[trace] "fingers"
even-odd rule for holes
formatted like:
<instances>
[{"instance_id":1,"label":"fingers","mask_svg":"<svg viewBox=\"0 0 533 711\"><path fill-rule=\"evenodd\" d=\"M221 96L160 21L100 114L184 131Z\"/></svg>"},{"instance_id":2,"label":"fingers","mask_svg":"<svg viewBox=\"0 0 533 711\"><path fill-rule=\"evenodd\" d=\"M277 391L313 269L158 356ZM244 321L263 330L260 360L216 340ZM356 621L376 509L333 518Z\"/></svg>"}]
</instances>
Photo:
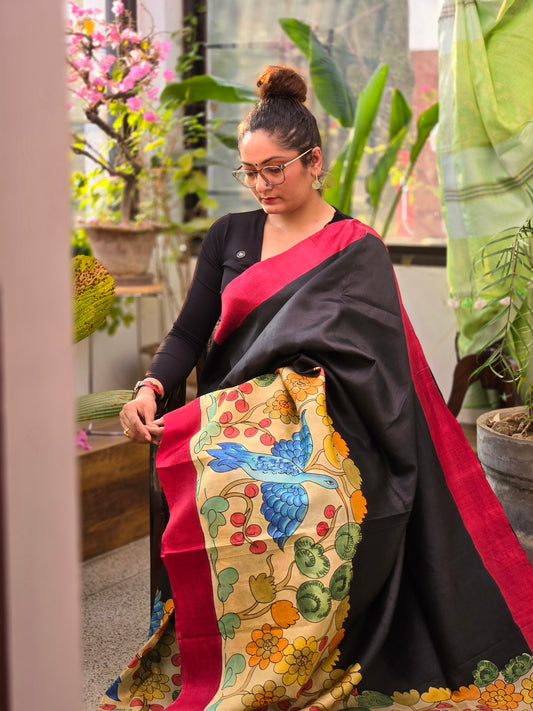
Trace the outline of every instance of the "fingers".
<instances>
[{"instance_id":1,"label":"fingers","mask_svg":"<svg viewBox=\"0 0 533 711\"><path fill-rule=\"evenodd\" d=\"M120 420L125 436L134 441L141 442L152 442L152 435L145 423L152 423L155 412L155 407L150 407L149 403L141 401L134 400L125 405L120 414Z\"/></svg>"}]
</instances>

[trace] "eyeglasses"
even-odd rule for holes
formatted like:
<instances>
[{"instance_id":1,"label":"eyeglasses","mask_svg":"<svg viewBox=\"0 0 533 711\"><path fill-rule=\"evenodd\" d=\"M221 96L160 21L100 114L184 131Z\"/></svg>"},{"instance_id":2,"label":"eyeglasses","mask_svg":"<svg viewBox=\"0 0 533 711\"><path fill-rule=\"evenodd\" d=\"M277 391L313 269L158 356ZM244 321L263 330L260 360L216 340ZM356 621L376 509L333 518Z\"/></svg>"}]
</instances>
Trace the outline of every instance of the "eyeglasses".
<instances>
[{"instance_id":1,"label":"eyeglasses","mask_svg":"<svg viewBox=\"0 0 533 711\"><path fill-rule=\"evenodd\" d=\"M267 185L278 185L283 183L285 179L285 174L284 172L287 167L313 150L313 148L309 148L304 152L287 162L281 165L272 165L264 166L258 170L254 170L239 168L231 173L244 187L253 188L257 186L258 175L260 175Z\"/></svg>"}]
</instances>

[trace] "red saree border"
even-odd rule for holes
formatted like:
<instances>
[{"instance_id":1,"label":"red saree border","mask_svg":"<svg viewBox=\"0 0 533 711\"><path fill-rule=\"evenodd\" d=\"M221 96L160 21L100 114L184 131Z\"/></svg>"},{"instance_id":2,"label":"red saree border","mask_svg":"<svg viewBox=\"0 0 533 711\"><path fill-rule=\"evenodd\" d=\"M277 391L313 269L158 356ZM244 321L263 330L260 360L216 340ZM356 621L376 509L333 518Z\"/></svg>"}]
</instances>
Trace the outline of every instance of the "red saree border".
<instances>
[{"instance_id":1,"label":"red saree border","mask_svg":"<svg viewBox=\"0 0 533 711\"><path fill-rule=\"evenodd\" d=\"M220 322L214 337L215 341L220 344L239 326L251 311L291 282L317 266L326 259L339 252L353 242L370 233L380 239L374 230L354 218L331 223L318 232L310 236L285 252L255 264L251 266L237 278L228 284L223 294Z\"/></svg>"},{"instance_id":2,"label":"red saree border","mask_svg":"<svg viewBox=\"0 0 533 711\"><path fill-rule=\"evenodd\" d=\"M463 521L484 564L503 596L515 621L520 628L529 646L533 649L533 567L515 536L499 501L493 492L473 451L467 443L459 423L448 409L437 388L417 337L405 311L401 305L412 375L417 395L423 409L437 454L448 485Z\"/></svg>"},{"instance_id":3,"label":"red saree border","mask_svg":"<svg viewBox=\"0 0 533 711\"><path fill-rule=\"evenodd\" d=\"M203 711L217 692L222 676L222 647L213 598L211 568L196 503L197 472L189 454L189 442L191 433L198 431L201 418L199 400L197 399L187 405L164 416L165 433L157 455L157 466L163 488L173 515L163 535L162 554L172 587L176 619L176 632L181 658L182 689L178 698L169 708L173 710ZM198 638L198 628L204 629L204 634ZM169 539L178 544L170 546Z\"/></svg>"}]
</instances>

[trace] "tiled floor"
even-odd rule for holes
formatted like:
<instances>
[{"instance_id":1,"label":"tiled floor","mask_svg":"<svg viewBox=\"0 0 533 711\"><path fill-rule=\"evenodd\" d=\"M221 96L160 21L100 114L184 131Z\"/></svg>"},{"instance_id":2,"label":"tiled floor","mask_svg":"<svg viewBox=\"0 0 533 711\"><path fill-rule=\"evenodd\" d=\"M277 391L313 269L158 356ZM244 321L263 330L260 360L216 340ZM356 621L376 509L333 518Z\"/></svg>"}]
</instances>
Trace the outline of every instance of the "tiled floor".
<instances>
[{"instance_id":1,"label":"tiled floor","mask_svg":"<svg viewBox=\"0 0 533 711\"><path fill-rule=\"evenodd\" d=\"M85 711L95 711L105 689L127 665L147 638L150 619L149 584L149 539L146 537L115 550L84 562L82 566L82 608Z\"/></svg>"}]
</instances>

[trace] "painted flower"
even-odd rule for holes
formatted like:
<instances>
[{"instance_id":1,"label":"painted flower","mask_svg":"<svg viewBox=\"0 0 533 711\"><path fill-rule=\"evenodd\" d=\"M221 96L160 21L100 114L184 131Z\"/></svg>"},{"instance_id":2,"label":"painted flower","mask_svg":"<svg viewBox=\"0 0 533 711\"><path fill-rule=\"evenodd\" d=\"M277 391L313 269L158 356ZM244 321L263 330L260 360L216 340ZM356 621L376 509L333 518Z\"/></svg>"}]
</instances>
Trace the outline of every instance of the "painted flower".
<instances>
[{"instance_id":1,"label":"painted flower","mask_svg":"<svg viewBox=\"0 0 533 711\"><path fill-rule=\"evenodd\" d=\"M481 702L490 707L504 711L517 708L519 703L523 700L522 694L515 692L515 688L513 684L509 684L498 678L493 684L489 684L481 696Z\"/></svg>"},{"instance_id":2,"label":"painted flower","mask_svg":"<svg viewBox=\"0 0 533 711\"><path fill-rule=\"evenodd\" d=\"M299 402L303 402L307 397L318 393L318 389L322 384L322 379L319 377L310 377L293 373L289 373L285 382L287 388L290 392Z\"/></svg>"},{"instance_id":3,"label":"painted flower","mask_svg":"<svg viewBox=\"0 0 533 711\"><path fill-rule=\"evenodd\" d=\"M356 522L360 524L364 519L367 512L367 502L360 489L351 494L350 503L353 515Z\"/></svg>"},{"instance_id":4,"label":"painted flower","mask_svg":"<svg viewBox=\"0 0 533 711\"><path fill-rule=\"evenodd\" d=\"M288 646L288 641L283 636L282 630L265 623L261 629L257 629L252 632L252 641L247 644L246 651L250 656L249 664L251 667L259 665L259 668L265 670L270 663L279 663L282 658L282 651Z\"/></svg>"},{"instance_id":5,"label":"painted flower","mask_svg":"<svg viewBox=\"0 0 533 711\"><path fill-rule=\"evenodd\" d=\"M396 692L392 694L392 698L395 703L399 705L410 706L415 706L420 699L420 695L418 691L412 688L409 692Z\"/></svg>"},{"instance_id":6,"label":"painted flower","mask_svg":"<svg viewBox=\"0 0 533 711\"><path fill-rule=\"evenodd\" d=\"M141 678L136 680L130 690L132 695L139 696L149 701L156 699L164 699L165 693L171 691L167 683L170 678L166 675L161 673L161 669L154 665L149 673Z\"/></svg>"},{"instance_id":7,"label":"painted flower","mask_svg":"<svg viewBox=\"0 0 533 711\"><path fill-rule=\"evenodd\" d=\"M532 677L524 679L522 683L523 687L522 695L525 702L533 706L533 675Z\"/></svg>"},{"instance_id":8,"label":"painted flower","mask_svg":"<svg viewBox=\"0 0 533 711\"><path fill-rule=\"evenodd\" d=\"M350 670L344 670L338 669L333 671L330 676L330 679L325 682L325 688L329 690L334 699L338 699L347 698L361 681L362 677L360 671L361 668L359 664L355 664Z\"/></svg>"},{"instance_id":9,"label":"painted flower","mask_svg":"<svg viewBox=\"0 0 533 711\"><path fill-rule=\"evenodd\" d=\"M326 400L326 396L322 393L317 396L317 408L316 412L322 419L323 424L327 426L332 426L332 420L327 413Z\"/></svg>"},{"instance_id":10,"label":"painted flower","mask_svg":"<svg viewBox=\"0 0 533 711\"><path fill-rule=\"evenodd\" d=\"M268 603L273 601L276 595L275 583L273 576L267 576L266 573L261 573L257 576L251 576L249 580L249 585L253 596L257 602L264 603Z\"/></svg>"},{"instance_id":11,"label":"painted flower","mask_svg":"<svg viewBox=\"0 0 533 711\"><path fill-rule=\"evenodd\" d=\"M430 687L427 692L423 693L421 697L424 702L431 703L435 703L447 700L451 698L451 691L449 688L437 687Z\"/></svg>"},{"instance_id":12,"label":"painted flower","mask_svg":"<svg viewBox=\"0 0 533 711\"><path fill-rule=\"evenodd\" d=\"M334 431L332 434L328 435L324 438L324 450L329 463L336 468L341 468L341 460L347 457L349 453L346 443L338 432Z\"/></svg>"},{"instance_id":13,"label":"painted flower","mask_svg":"<svg viewBox=\"0 0 533 711\"><path fill-rule=\"evenodd\" d=\"M274 670L276 673L283 674L283 684L290 685L296 683L300 686L304 684L311 674L316 662L319 653L317 640L313 637L306 639L300 636L294 640L294 643L287 646L283 653L283 658L275 665Z\"/></svg>"},{"instance_id":14,"label":"painted flower","mask_svg":"<svg viewBox=\"0 0 533 711\"><path fill-rule=\"evenodd\" d=\"M264 413L275 419L279 419L285 424L298 423L299 419L294 402L288 396L287 392L283 390L279 390L274 393L273 397L269 398L266 403Z\"/></svg>"},{"instance_id":15,"label":"painted flower","mask_svg":"<svg viewBox=\"0 0 533 711\"><path fill-rule=\"evenodd\" d=\"M479 688L473 684L470 684L468 687L462 686L457 690L452 693L452 701L457 703L461 701L471 700L475 700L479 699L481 693Z\"/></svg>"},{"instance_id":16,"label":"painted flower","mask_svg":"<svg viewBox=\"0 0 533 711\"><path fill-rule=\"evenodd\" d=\"M340 649L334 649L332 653L321 663L321 669L328 673L332 672L334 668L340 657Z\"/></svg>"},{"instance_id":17,"label":"painted flower","mask_svg":"<svg viewBox=\"0 0 533 711\"><path fill-rule=\"evenodd\" d=\"M273 604L271 610L272 617L277 625L282 628L287 628L296 623L300 617L300 615L296 607L288 600L280 600Z\"/></svg>"},{"instance_id":18,"label":"painted flower","mask_svg":"<svg viewBox=\"0 0 533 711\"><path fill-rule=\"evenodd\" d=\"M264 685L255 685L250 692L246 693L241 699L242 704L244 707L245 711L263 711L272 705L276 704L281 708L288 702L288 698L285 693L286 690L284 686L279 686L272 680L267 680Z\"/></svg>"}]
</instances>

